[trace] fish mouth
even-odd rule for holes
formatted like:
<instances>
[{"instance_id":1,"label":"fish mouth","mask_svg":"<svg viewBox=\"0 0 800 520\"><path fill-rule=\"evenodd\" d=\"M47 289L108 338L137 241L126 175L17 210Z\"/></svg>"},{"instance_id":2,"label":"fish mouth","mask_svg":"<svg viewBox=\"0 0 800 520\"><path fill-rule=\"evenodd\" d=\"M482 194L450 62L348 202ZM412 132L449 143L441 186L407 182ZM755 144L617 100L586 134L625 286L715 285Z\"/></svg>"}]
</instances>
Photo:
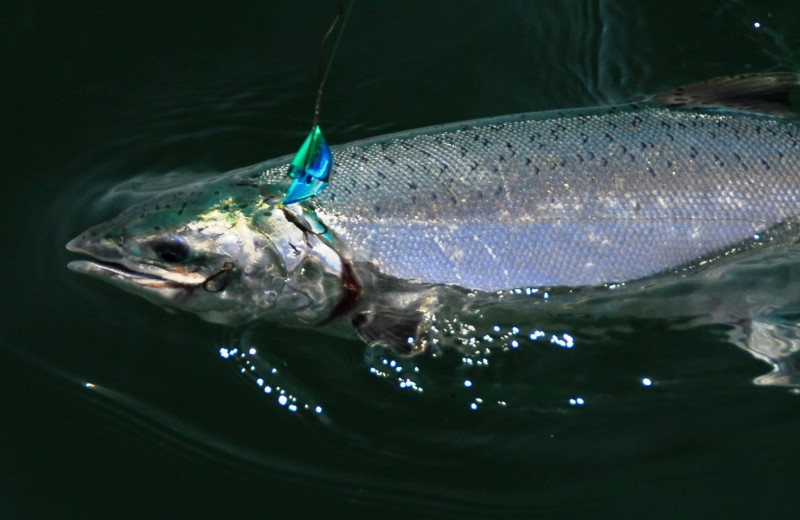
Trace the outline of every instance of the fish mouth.
<instances>
[{"instance_id":1,"label":"fish mouth","mask_svg":"<svg viewBox=\"0 0 800 520\"><path fill-rule=\"evenodd\" d=\"M125 262L121 253L112 247L91 242L82 235L74 239L67 244L67 250L90 258L70 261L66 266L71 270L115 283L124 288L161 289L175 289L190 290L205 278L194 273L179 273L161 269L157 266L143 265L139 269Z\"/></svg>"},{"instance_id":2,"label":"fish mouth","mask_svg":"<svg viewBox=\"0 0 800 520\"><path fill-rule=\"evenodd\" d=\"M114 262L95 260L76 260L68 262L67 267L76 272L104 279L109 279L124 284L131 284L142 287L157 288L189 288L189 285L180 283L162 278L156 275L135 271L122 264Z\"/></svg>"}]
</instances>

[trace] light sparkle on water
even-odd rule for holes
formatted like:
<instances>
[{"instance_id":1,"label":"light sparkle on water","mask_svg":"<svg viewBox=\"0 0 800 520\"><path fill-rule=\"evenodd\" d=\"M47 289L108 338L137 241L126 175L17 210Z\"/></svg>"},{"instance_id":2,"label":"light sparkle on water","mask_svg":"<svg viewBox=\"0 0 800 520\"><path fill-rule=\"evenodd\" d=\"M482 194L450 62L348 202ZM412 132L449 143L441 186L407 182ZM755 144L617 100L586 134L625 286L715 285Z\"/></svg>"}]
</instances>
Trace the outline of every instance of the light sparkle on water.
<instances>
[{"instance_id":1,"label":"light sparkle on water","mask_svg":"<svg viewBox=\"0 0 800 520\"><path fill-rule=\"evenodd\" d=\"M423 393L423 387L414 379L401 374L408 372L419 373L419 368L416 366L403 365L404 362L389 358L383 357L374 363L376 364L369 367L369 373L375 376L386 379L391 379L396 378L397 386L402 389L412 390L419 393ZM381 366L386 367L384 371Z\"/></svg>"},{"instance_id":2,"label":"light sparkle on water","mask_svg":"<svg viewBox=\"0 0 800 520\"><path fill-rule=\"evenodd\" d=\"M560 337L554 335L551 337L550 342L559 346L563 348L569 349L573 348L575 344L574 339L571 335L565 333Z\"/></svg>"},{"instance_id":3,"label":"light sparkle on water","mask_svg":"<svg viewBox=\"0 0 800 520\"><path fill-rule=\"evenodd\" d=\"M235 361L239 366L239 373L245 376L266 394L277 394L274 402L290 413L297 413L304 410L322 416L323 407L314 403L298 401L298 397L284 388L281 382L278 369L270 366L267 362L258 356L259 352L256 347L240 348L223 346L219 348L219 354L222 359Z\"/></svg>"},{"instance_id":4,"label":"light sparkle on water","mask_svg":"<svg viewBox=\"0 0 800 520\"><path fill-rule=\"evenodd\" d=\"M536 341L541 338L546 336L545 332L541 330L536 330L529 335L530 340L532 341Z\"/></svg>"}]
</instances>

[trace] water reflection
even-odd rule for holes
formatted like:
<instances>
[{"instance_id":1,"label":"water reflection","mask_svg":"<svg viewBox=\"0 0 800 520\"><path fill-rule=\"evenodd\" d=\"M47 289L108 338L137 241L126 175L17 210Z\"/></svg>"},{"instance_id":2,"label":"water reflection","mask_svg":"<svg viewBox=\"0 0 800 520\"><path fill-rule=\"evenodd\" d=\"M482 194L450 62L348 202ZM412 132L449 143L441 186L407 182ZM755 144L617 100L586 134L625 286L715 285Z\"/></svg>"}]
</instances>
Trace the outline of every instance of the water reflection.
<instances>
[{"instance_id":1,"label":"water reflection","mask_svg":"<svg viewBox=\"0 0 800 520\"><path fill-rule=\"evenodd\" d=\"M307 412L317 415L323 414L323 407L299 390L292 390L291 384L288 379L283 377L280 370L274 366L263 356L258 356L258 349L254 347L244 349L224 347L219 347L219 356L223 359L234 362L239 368L240 373L259 388L283 409L291 413Z\"/></svg>"},{"instance_id":2,"label":"water reflection","mask_svg":"<svg viewBox=\"0 0 800 520\"><path fill-rule=\"evenodd\" d=\"M710 374L680 367L688 353L677 346L709 343L721 334L730 342L771 365L771 373L757 376L752 382L761 386L800 387L800 332L794 319L759 319L766 309L781 308L793 298L791 289L776 296L775 286L783 286L796 268L791 250L776 257L774 251L764 251L724 264L711 264L706 270L643 285L632 284L608 290L549 292L546 302L532 308L513 305L531 293L505 295L503 306L483 306L453 315L435 317L438 353L407 357L379 347L367 348L357 341L347 341L350 359L342 366L335 351L325 348L296 357L303 349L292 349L291 374L280 369L287 351L276 351L261 333L247 333L235 343L252 347L227 347L220 350L221 357L236 364L241 374L261 389L266 398L285 411L326 417L338 408L319 401L337 402L373 377L404 395L422 396L425 407L446 404L447 409L474 412L491 409L512 413L549 413L581 408L605 407L640 398L636 391L704 378ZM666 354L672 364L647 360L656 344L677 354ZM418 402L392 397L393 407L419 406ZM308 374L323 369L324 379L312 380ZM361 393L355 399L371 399ZM765 262L779 267L765 268Z\"/></svg>"},{"instance_id":3,"label":"water reflection","mask_svg":"<svg viewBox=\"0 0 800 520\"><path fill-rule=\"evenodd\" d=\"M748 328L748 334L741 345L744 349L757 358L766 362L771 366L771 372L757 377L753 381L756 385L790 387L794 393L800 393L800 328L795 320L754 320Z\"/></svg>"}]
</instances>

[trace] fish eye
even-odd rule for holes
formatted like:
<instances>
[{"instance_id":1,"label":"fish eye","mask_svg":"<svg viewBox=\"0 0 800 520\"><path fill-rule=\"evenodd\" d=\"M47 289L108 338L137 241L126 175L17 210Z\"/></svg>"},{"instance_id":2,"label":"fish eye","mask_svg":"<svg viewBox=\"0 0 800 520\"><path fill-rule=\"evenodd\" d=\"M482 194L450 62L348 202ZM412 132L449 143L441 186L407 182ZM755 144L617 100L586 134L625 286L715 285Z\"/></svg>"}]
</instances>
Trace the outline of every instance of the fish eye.
<instances>
[{"instance_id":1,"label":"fish eye","mask_svg":"<svg viewBox=\"0 0 800 520\"><path fill-rule=\"evenodd\" d=\"M167 263L178 263L183 261L189 256L190 248L186 241L179 237L164 237L156 240L152 245L152 249L159 259Z\"/></svg>"}]
</instances>

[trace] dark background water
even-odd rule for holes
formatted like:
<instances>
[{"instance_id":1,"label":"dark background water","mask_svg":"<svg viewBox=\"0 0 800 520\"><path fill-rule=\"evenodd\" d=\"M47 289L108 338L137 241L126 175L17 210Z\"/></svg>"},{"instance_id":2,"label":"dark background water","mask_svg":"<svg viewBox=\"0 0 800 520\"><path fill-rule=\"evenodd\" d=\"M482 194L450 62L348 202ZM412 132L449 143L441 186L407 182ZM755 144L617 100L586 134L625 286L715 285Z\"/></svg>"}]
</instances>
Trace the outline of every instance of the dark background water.
<instances>
[{"instance_id":1,"label":"dark background water","mask_svg":"<svg viewBox=\"0 0 800 520\"><path fill-rule=\"evenodd\" d=\"M361 343L269 324L238 331L207 324L189 315L173 314L67 270L66 240L122 209L134 189L113 189L124 182L228 170L295 151L308 128L314 99L318 42L335 12L334 2L294 2L135 2L22 2L0 10L2 90L3 324L0 341L0 515L4 518L278 518L309 516L415 518L776 518L796 515L796 470L800 457L800 399L787 389L752 384L769 367L730 343L722 326L675 327L672 321L619 319L610 324L584 317L567 323L531 314L518 324L524 331L545 330L545 339L468 364L454 353L433 359L398 360L365 351ZM794 2L586 2L358 2L349 23L324 96L323 126L331 143L432 124L517 112L628 101L680 84L731 73L799 69L800 5ZM392 360L415 378L424 392L400 388ZM545 340L568 332L576 340L570 350ZM222 357L220 347L258 350L255 355ZM278 403L279 387L301 407L296 413Z\"/></svg>"}]
</instances>

